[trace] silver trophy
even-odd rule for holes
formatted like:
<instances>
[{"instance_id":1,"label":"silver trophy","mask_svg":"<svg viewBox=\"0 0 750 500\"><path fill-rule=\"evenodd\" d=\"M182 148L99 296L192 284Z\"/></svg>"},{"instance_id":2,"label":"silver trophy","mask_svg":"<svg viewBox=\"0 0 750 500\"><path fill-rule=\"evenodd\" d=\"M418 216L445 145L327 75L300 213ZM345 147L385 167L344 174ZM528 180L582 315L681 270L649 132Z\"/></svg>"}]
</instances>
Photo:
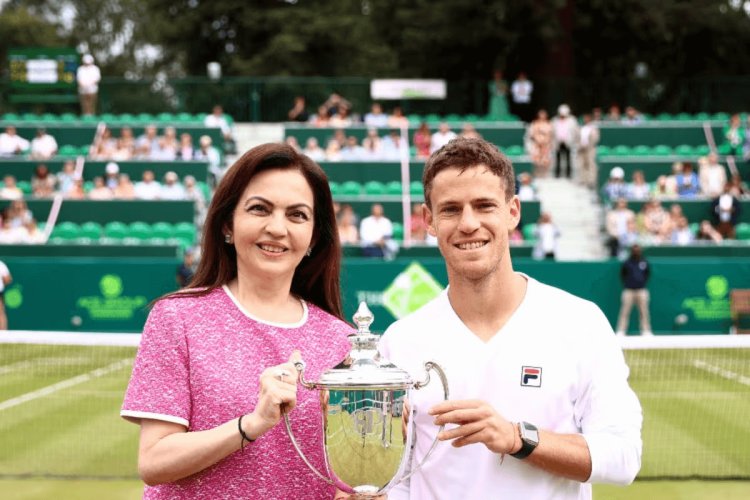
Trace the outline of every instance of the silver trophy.
<instances>
[{"instance_id":1,"label":"silver trophy","mask_svg":"<svg viewBox=\"0 0 750 500\"><path fill-rule=\"evenodd\" d=\"M369 327L373 321L373 316L363 301L353 319L359 330L349 337L352 347L347 359L338 366L326 371L316 383L304 379L304 360L294 364L299 373L299 381L306 389L319 389L324 433L324 449L328 474L324 474L311 464L298 445L292 431L288 413L284 413L285 426L293 445L303 460L318 477L344 491L362 497L371 497L383 494L398 483L408 478L423 465L437 445L436 438L421 462L407 472L414 446L414 415L409 416L404 407L411 389L420 389L430 382L429 370L434 369L440 377L445 400L449 398L447 380L441 367L433 362L425 362L426 376L424 382L413 381L407 372L382 359L377 349L378 336L371 333Z\"/></svg>"}]
</instances>

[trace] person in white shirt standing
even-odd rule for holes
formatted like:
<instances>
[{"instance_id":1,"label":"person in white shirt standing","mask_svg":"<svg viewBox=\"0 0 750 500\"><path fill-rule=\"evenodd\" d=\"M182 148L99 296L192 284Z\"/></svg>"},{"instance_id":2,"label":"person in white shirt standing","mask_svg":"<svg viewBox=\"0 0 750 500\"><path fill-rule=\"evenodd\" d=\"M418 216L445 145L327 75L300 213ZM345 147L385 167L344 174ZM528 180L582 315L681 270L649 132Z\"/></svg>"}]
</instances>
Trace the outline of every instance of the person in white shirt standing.
<instances>
[{"instance_id":1,"label":"person in white shirt standing","mask_svg":"<svg viewBox=\"0 0 750 500\"><path fill-rule=\"evenodd\" d=\"M534 88L533 83L529 80L524 72L520 72L515 80L511 83L511 111L523 121L529 123L532 118L532 97Z\"/></svg>"},{"instance_id":2,"label":"person in white shirt standing","mask_svg":"<svg viewBox=\"0 0 750 500\"><path fill-rule=\"evenodd\" d=\"M587 113L583 115L583 124L580 130L580 137L577 155L579 166L579 180L582 184L591 189L596 189L597 185L598 169L596 158L597 146L600 139L600 132L597 124L592 120L592 115Z\"/></svg>"},{"instance_id":3,"label":"person in white shirt standing","mask_svg":"<svg viewBox=\"0 0 750 500\"><path fill-rule=\"evenodd\" d=\"M4 331L8 329L8 325L4 302L4 293L6 288L12 281L12 276L10 273L8 268L4 262L0 261L0 331Z\"/></svg>"},{"instance_id":4,"label":"person in white shirt standing","mask_svg":"<svg viewBox=\"0 0 750 500\"><path fill-rule=\"evenodd\" d=\"M94 58L89 54L85 54L82 59L83 64L77 68L76 77L82 115L95 115L98 95L98 88L101 78L100 70L94 63Z\"/></svg>"},{"instance_id":5,"label":"person in white shirt standing","mask_svg":"<svg viewBox=\"0 0 750 500\"><path fill-rule=\"evenodd\" d=\"M384 215L383 205L376 203L371 206L371 215L361 220L360 227L360 239L362 247L363 255L369 257L384 257L389 255L390 248L388 243L392 236L393 232L392 222Z\"/></svg>"},{"instance_id":6,"label":"person in white shirt standing","mask_svg":"<svg viewBox=\"0 0 750 500\"><path fill-rule=\"evenodd\" d=\"M416 428L413 464L421 463L436 436L440 442L423 467L388 493L388 500L477 498L591 499L591 482L630 484L640 469L642 411L637 397L628 385L628 368L609 321L596 305L513 270L509 246L509 231L519 223L522 205L515 194L513 168L507 157L485 140L458 138L427 159L423 176L425 195L424 211L429 233L436 237L447 268L449 287L434 300L388 327L379 344L381 355L416 378L424 378L424 361L433 360L444 369L452 400L444 401L439 386L411 392L410 415ZM438 434L439 425L448 425Z\"/></svg>"},{"instance_id":7,"label":"person in white shirt standing","mask_svg":"<svg viewBox=\"0 0 750 500\"><path fill-rule=\"evenodd\" d=\"M562 165L565 164L565 177L571 179L572 167L572 157L579 139L579 130L577 120L571 114L570 108L567 104L563 104L558 107L558 114L552 121L555 143L555 177L559 178L563 174Z\"/></svg>"}]
</instances>

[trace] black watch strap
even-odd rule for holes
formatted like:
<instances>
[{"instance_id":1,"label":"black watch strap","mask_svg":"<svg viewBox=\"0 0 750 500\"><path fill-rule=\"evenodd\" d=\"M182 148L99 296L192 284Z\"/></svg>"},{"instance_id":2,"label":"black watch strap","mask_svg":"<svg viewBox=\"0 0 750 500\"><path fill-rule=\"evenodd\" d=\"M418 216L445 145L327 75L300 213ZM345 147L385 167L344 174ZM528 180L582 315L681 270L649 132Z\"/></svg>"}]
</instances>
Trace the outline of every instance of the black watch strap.
<instances>
[{"instance_id":1,"label":"black watch strap","mask_svg":"<svg viewBox=\"0 0 750 500\"><path fill-rule=\"evenodd\" d=\"M519 428L522 446L518 452L510 454L513 457L519 459L523 459L529 456L534 451L538 444L538 430L536 426L527 422L519 422Z\"/></svg>"}]
</instances>

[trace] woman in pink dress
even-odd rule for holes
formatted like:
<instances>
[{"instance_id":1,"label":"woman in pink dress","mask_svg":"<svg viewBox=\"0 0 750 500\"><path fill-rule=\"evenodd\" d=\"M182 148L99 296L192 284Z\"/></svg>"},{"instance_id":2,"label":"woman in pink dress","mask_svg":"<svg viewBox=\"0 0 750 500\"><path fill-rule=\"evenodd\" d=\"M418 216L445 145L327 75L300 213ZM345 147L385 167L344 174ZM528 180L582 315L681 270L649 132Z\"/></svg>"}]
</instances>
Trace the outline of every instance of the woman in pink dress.
<instances>
[{"instance_id":1,"label":"woman in pink dress","mask_svg":"<svg viewBox=\"0 0 750 500\"><path fill-rule=\"evenodd\" d=\"M147 320L121 412L122 417L141 425L138 467L146 486L144 498L303 498L331 500L338 492L315 476L298 456L281 423L283 411L289 411L294 433L310 461L320 470L325 470L318 392L298 388L293 361L302 355L310 380L342 361L350 350L346 336L354 330L342 320L339 277L341 252L327 176L315 162L284 144L265 144L247 151L228 172L216 190L206 218L200 265L186 290L168 294L156 302Z\"/></svg>"},{"instance_id":2,"label":"woman in pink dress","mask_svg":"<svg viewBox=\"0 0 750 500\"><path fill-rule=\"evenodd\" d=\"M534 177L545 177L549 171L552 159L553 129L546 110L539 110L536 117L529 126L527 133L527 150L534 165Z\"/></svg>"},{"instance_id":3,"label":"woman in pink dress","mask_svg":"<svg viewBox=\"0 0 750 500\"><path fill-rule=\"evenodd\" d=\"M424 159L428 158L430 155L430 147L432 134L426 122L422 122L419 127L414 133L413 140L416 150L417 158Z\"/></svg>"}]
</instances>

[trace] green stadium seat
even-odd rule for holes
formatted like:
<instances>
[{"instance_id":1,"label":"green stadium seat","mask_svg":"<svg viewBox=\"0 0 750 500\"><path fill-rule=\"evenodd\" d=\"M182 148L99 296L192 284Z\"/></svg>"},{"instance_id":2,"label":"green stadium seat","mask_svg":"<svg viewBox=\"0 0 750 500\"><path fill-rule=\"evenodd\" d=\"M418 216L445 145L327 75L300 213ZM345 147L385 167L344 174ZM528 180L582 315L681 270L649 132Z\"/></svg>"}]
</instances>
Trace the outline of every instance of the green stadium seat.
<instances>
[{"instance_id":1,"label":"green stadium seat","mask_svg":"<svg viewBox=\"0 0 750 500\"><path fill-rule=\"evenodd\" d=\"M650 146L646 145L636 145L632 150L632 151L635 156L648 156L652 154L652 150Z\"/></svg>"},{"instance_id":2,"label":"green stadium seat","mask_svg":"<svg viewBox=\"0 0 750 500\"><path fill-rule=\"evenodd\" d=\"M699 156L704 156L708 155L711 151L710 147L709 146L704 144L705 145L700 145L695 147L694 149L694 153Z\"/></svg>"},{"instance_id":3,"label":"green stadium seat","mask_svg":"<svg viewBox=\"0 0 750 500\"><path fill-rule=\"evenodd\" d=\"M346 196L358 196L362 194L362 187L359 182L353 181L346 181L341 184L340 189L340 194Z\"/></svg>"},{"instance_id":4,"label":"green stadium seat","mask_svg":"<svg viewBox=\"0 0 750 500\"><path fill-rule=\"evenodd\" d=\"M675 119L679 121L691 121L693 120L693 116L689 113L685 112L682 112L675 115Z\"/></svg>"},{"instance_id":5,"label":"green stadium seat","mask_svg":"<svg viewBox=\"0 0 750 500\"><path fill-rule=\"evenodd\" d=\"M109 125L118 121L116 115L111 113L104 113L100 115L100 120L104 122Z\"/></svg>"},{"instance_id":6,"label":"green stadium seat","mask_svg":"<svg viewBox=\"0 0 750 500\"><path fill-rule=\"evenodd\" d=\"M597 152L598 156L602 156L602 157L611 155L611 149L609 146L605 145L599 145L597 148Z\"/></svg>"},{"instance_id":7,"label":"green stadium seat","mask_svg":"<svg viewBox=\"0 0 750 500\"><path fill-rule=\"evenodd\" d=\"M399 181L391 181L386 184L385 188L386 190L386 194L391 195L402 195L402 183Z\"/></svg>"},{"instance_id":8,"label":"green stadium seat","mask_svg":"<svg viewBox=\"0 0 750 500\"><path fill-rule=\"evenodd\" d=\"M79 118L80 122L91 124L96 123L100 120L97 116L93 115L85 115Z\"/></svg>"},{"instance_id":9,"label":"green stadium seat","mask_svg":"<svg viewBox=\"0 0 750 500\"><path fill-rule=\"evenodd\" d=\"M79 232L79 237L87 238L93 240L99 240L103 233L103 229L100 223L91 221L81 224Z\"/></svg>"},{"instance_id":10,"label":"green stadium seat","mask_svg":"<svg viewBox=\"0 0 750 500\"><path fill-rule=\"evenodd\" d=\"M625 145L616 145L612 150L612 154L616 156L628 156L632 154L631 148L629 146Z\"/></svg>"},{"instance_id":11,"label":"green stadium seat","mask_svg":"<svg viewBox=\"0 0 750 500\"><path fill-rule=\"evenodd\" d=\"M422 119L421 115L417 114L411 114L406 116L411 126L417 126L422 123Z\"/></svg>"},{"instance_id":12,"label":"green stadium seat","mask_svg":"<svg viewBox=\"0 0 750 500\"><path fill-rule=\"evenodd\" d=\"M697 233L700 227L700 223L698 222L693 222L689 224L689 228L690 232L694 235L697 235Z\"/></svg>"},{"instance_id":13,"label":"green stadium seat","mask_svg":"<svg viewBox=\"0 0 750 500\"><path fill-rule=\"evenodd\" d=\"M153 236L153 232L151 226L145 222L137 221L129 224L128 229L127 237L141 241L147 240Z\"/></svg>"},{"instance_id":14,"label":"green stadium seat","mask_svg":"<svg viewBox=\"0 0 750 500\"><path fill-rule=\"evenodd\" d=\"M666 145L657 145L652 148L652 154L659 156L668 156L672 154L672 149L670 146Z\"/></svg>"},{"instance_id":15,"label":"green stadium seat","mask_svg":"<svg viewBox=\"0 0 750 500\"><path fill-rule=\"evenodd\" d=\"M58 155L64 157L73 157L77 155L79 150L77 146L73 145L64 145L59 147L58 151Z\"/></svg>"},{"instance_id":16,"label":"green stadium seat","mask_svg":"<svg viewBox=\"0 0 750 500\"><path fill-rule=\"evenodd\" d=\"M535 231L536 233L537 223L525 223L522 228L522 234L525 241L532 242L536 240Z\"/></svg>"},{"instance_id":17,"label":"green stadium seat","mask_svg":"<svg viewBox=\"0 0 750 500\"><path fill-rule=\"evenodd\" d=\"M89 193L94 187L94 185L93 181L85 181L83 187L85 193Z\"/></svg>"},{"instance_id":18,"label":"green stadium seat","mask_svg":"<svg viewBox=\"0 0 750 500\"><path fill-rule=\"evenodd\" d=\"M717 112L712 115L712 120L725 122L729 120L730 116L728 113L722 112Z\"/></svg>"},{"instance_id":19,"label":"green stadium seat","mask_svg":"<svg viewBox=\"0 0 750 500\"><path fill-rule=\"evenodd\" d=\"M382 182L378 181L368 181L364 186L364 191L366 195L377 196L386 194L386 187Z\"/></svg>"},{"instance_id":20,"label":"green stadium seat","mask_svg":"<svg viewBox=\"0 0 750 500\"><path fill-rule=\"evenodd\" d=\"M36 122L41 121L41 116L34 113L27 112L29 113L24 113L20 116L20 120L22 121L29 122Z\"/></svg>"},{"instance_id":21,"label":"green stadium seat","mask_svg":"<svg viewBox=\"0 0 750 500\"><path fill-rule=\"evenodd\" d=\"M442 117L440 115L433 113L425 115L425 120L428 124L432 125L436 125L440 122L442 121Z\"/></svg>"},{"instance_id":22,"label":"green stadium seat","mask_svg":"<svg viewBox=\"0 0 750 500\"><path fill-rule=\"evenodd\" d=\"M404 237L404 228L402 223L398 222L393 222L392 225L392 231L393 231L392 235L393 239L397 240L402 241Z\"/></svg>"},{"instance_id":23,"label":"green stadium seat","mask_svg":"<svg viewBox=\"0 0 750 500\"><path fill-rule=\"evenodd\" d=\"M120 241L126 237L128 233L128 226L122 222L116 221L112 221L104 225L104 236L111 241Z\"/></svg>"},{"instance_id":24,"label":"green stadium seat","mask_svg":"<svg viewBox=\"0 0 750 500\"><path fill-rule=\"evenodd\" d=\"M62 222L59 222L54 228L51 234L51 237L58 238L69 241L79 237L79 232L80 230L79 225L73 222L66 221Z\"/></svg>"},{"instance_id":25,"label":"green stadium seat","mask_svg":"<svg viewBox=\"0 0 750 500\"><path fill-rule=\"evenodd\" d=\"M32 189L31 182L29 181L22 180L18 180L16 184L19 189L25 194L23 195L29 195L32 193Z\"/></svg>"},{"instance_id":26,"label":"green stadium seat","mask_svg":"<svg viewBox=\"0 0 750 500\"><path fill-rule=\"evenodd\" d=\"M121 113L118 118L117 121L123 124L132 124L136 123L136 120L134 115L130 113Z\"/></svg>"},{"instance_id":27,"label":"green stadium seat","mask_svg":"<svg viewBox=\"0 0 750 500\"><path fill-rule=\"evenodd\" d=\"M190 113L182 112L175 115L175 121L178 123L183 123L181 124L190 123L193 121L193 117Z\"/></svg>"},{"instance_id":28,"label":"green stadium seat","mask_svg":"<svg viewBox=\"0 0 750 500\"><path fill-rule=\"evenodd\" d=\"M197 233L195 225L193 223L185 222L175 223L174 228L173 237L189 243L191 246L195 241Z\"/></svg>"},{"instance_id":29,"label":"green stadium seat","mask_svg":"<svg viewBox=\"0 0 750 500\"><path fill-rule=\"evenodd\" d=\"M2 120L5 121L18 122L19 120L19 115L15 113L6 113L2 115Z\"/></svg>"},{"instance_id":30,"label":"green stadium seat","mask_svg":"<svg viewBox=\"0 0 750 500\"><path fill-rule=\"evenodd\" d=\"M159 237L152 237L145 240L143 240L143 243L156 246L163 246L169 243L168 239Z\"/></svg>"},{"instance_id":31,"label":"green stadium seat","mask_svg":"<svg viewBox=\"0 0 750 500\"><path fill-rule=\"evenodd\" d=\"M149 124L156 121L155 117L153 114L142 112L144 113L140 113L135 116L135 120L137 123L144 124Z\"/></svg>"},{"instance_id":32,"label":"green stadium seat","mask_svg":"<svg viewBox=\"0 0 750 500\"><path fill-rule=\"evenodd\" d=\"M207 113L198 113L194 115L193 116L193 121L199 123L204 123L204 121L207 115Z\"/></svg>"},{"instance_id":33,"label":"green stadium seat","mask_svg":"<svg viewBox=\"0 0 750 500\"><path fill-rule=\"evenodd\" d=\"M422 181L412 181L410 184L410 194L413 196L423 196L424 194L423 186L421 182Z\"/></svg>"},{"instance_id":34,"label":"green stadium seat","mask_svg":"<svg viewBox=\"0 0 750 500\"><path fill-rule=\"evenodd\" d=\"M674 119L673 117L674 116L669 113L659 113L655 118L660 121L670 121Z\"/></svg>"},{"instance_id":35,"label":"green stadium seat","mask_svg":"<svg viewBox=\"0 0 750 500\"><path fill-rule=\"evenodd\" d=\"M196 186L200 189L203 194L206 201L209 202L212 196L211 189L207 182L201 181L197 181Z\"/></svg>"},{"instance_id":36,"label":"green stadium seat","mask_svg":"<svg viewBox=\"0 0 750 500\"><path fill-rule=\"evenodd\" d=\"M340 188L340 183L335 181L329 181L329 188L333 196L335 197L339 195L341 187Z\"/></svg>"},{"instance_id":37,"label":"green stadium seat","mask_svg":"<svg viewBox=\"0 0 750 500\"><path fill-rule=\"evenodd\" d=\"M718 146L717 149L718 154L723 155L727 155L731 153L732 151L731 145L727 143L725 143Z\"/></svg>"},{"instance_id":38,"label":"green stadium seat","mask_svg":"<svg viewBox=\"0 0 750 500\"><path fill-rule=\"evenodd\" d=\"M687 156L694 156L695 154L693 147L690 145L684 144L680 144L682 145L679 145L674 148L674 152L676 155Z\"/></svg>"},{"instance_id":39,"label":"green stadium seat","mask_svg":"<svg viewBox=\"0 0 750 500\"><path fill-rule=\"evenodd\" d=\"M479 116L476 114L467 114L463 116L463 121L470 123L475 123L479 121Z\"/></svg>"},{"instance_id":40,"label":"green stadium seat","mask_svg":"<svg viewBox=\"0 0 750 500\"><path fill-rule=\"evenodd\" d=\"M67 112L69 113L63 113L60 117L60 121L64 123L73 123L78 121L78 117L75 114Z\"/></svg>"},{"instance_id":41,"label":"green stadium seat","mask_svg":"<svg viewBox=\"0 0 750 500\"><path fill-rule=\"evenodd\" d=\"M512 145L505 148L502 148L504 153L509 156L520 156L524 155L525 152L523 146L517 145Z\"/></svg>"},{"instance_id":42,"label":"green stadium seat","mask_svg":"<svg viewBox=\"0 0 750 500\"><path fill-rule=\"evenodd\" d=\"M463 121L463 119L461 115L453 113L450 113L445 116L444 120L451 123L455 123L457 124Z\"/></svg>"},{"instance_id":43,"label":"green stadium seat","mask_svg":"<svg viewBox=\"0 0 750 500\"><path fill-rule=\"evenodd\" d=\"M158 121L162 124L167 125L171 125L175 124L177 120L176 119L175 115L173 113L165 112L161 112L163 113L159 113L156 117Z\"/></svg>"},{"instance_id":44,"label":"green stadium seat","mask_svg":"<svg viewBox=\"0 0 750 500\"><path fill-rule=\"evenodd\" d=\"M59 119L57 115L52 113L43 113L41 116L41 121L48 125L52 125L58 123Z\"/></svg>"},{"instance_id":45,"label":"green stadium seat","mask_svg":"<svg viewBox=\"0 0 750 500\"><path fill-rule=\"evenodd\" d=\"M739 223L736 227L736 236L737 240L745 241L750 240L750 223Z\"/></svg>"},{"instance_id":46,"label":"green stadium seat","mask_svg":"<svg viewBox=\"0 0 750 500\"><path fill-rule=\"evenodd\" d=\"M704 121L710 120L712 116L708 113L704 112L699 112L694 115L694 119Z\"/></svg>"},{"instance_id":47,"label":"green stadium seat","mask_svg":"<svg viewBox=\"0 0 750 500\"><path fill-rule=\"evenodd\" d=\"M171 223L165 222L157 222L151 225L152 234L152 238L160 238L166 240L171 239L174 235L174 227Z\"/></svg>"}]
</instances>

